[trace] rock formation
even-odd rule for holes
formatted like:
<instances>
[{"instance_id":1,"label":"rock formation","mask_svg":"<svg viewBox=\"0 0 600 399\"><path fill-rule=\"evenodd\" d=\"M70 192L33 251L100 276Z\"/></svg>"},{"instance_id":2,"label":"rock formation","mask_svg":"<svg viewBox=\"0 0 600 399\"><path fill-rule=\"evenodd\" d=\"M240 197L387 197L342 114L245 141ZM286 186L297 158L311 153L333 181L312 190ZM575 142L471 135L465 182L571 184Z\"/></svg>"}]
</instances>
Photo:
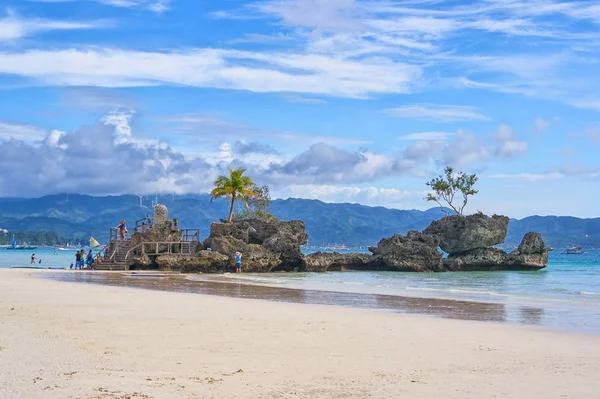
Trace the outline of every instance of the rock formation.
<instances>
[{"instance_id":1,"label":"rock formation","mask_svg":"<svg viewBox=\"0 0 600 399\"><path fill-rule=\"evenodd\" d=\"M439 241L436 237L429 236L416 231L409 231L406 236L398 235L380 240L377 246L368 248L372 255L356 253L343 254L335 253L317 253L309 255L305 258L306 271L318 271L322 272L329 271L353 270L390 271L416 271L420 272L431 271L443 271L442 254L438 249Z\"/></svg>"},{"instance_id":2,"label":"rock formation","mask_svg":"<svg viewBox=\"0 0 600 399\"><path fill-rule=\"evenodd\" d=\"M304 258L305 266L304 271L309 272L345 271L350 270L369 270L373 266L372 261L373 257L369 254L353 253L346 254L317 252L308 255Z\"/></svg>"},{"instance_id":3,"label":"rock formation","mask_svg":"<svg viewBox=\"0 0 600 399\"><path fill-rule=\"evenodd\" d=\"M440 248L447 253L448 257L443 260L443 269L450 271L522 270L536 270L547 266L548 256L545 245L539 233L528 233L524 238L518 250L508 253L492 246L503 243L507 233L509 217L496 215L489 217L481 213L464 217L450 216L433 222L422 233L438 238Z\"/></svg>"},{"instance_id":4,"label":"rock formation","mask_svg":"<svg viewBox=\"0 0 600 399\"><path fill-rule=\"evenodd\" d=\"M181 248L178 244L182 239L182 232L179 228L178 223L178 219L169 220L167 207L161 204L157 204L154 208L154 216L152 224L144 224L144 230L137 231L133 233L129 242L129 247L132 251L131 256L128 260L129 265L132 269L157 267L156 256L149 256L141 250L141 243L161 243L158 247L160 253L177 253ZM190 252L194 254L203 249L202 245L198 242L190 242Z\"/></svg>"},{"instance_id":5,"label":"rock formation","mask_svg":"<svg viewBox=\"0 0 600 399\"><path fill-rule=\"evenodd\" d=\"M526 234L517 250L507 253L492 246L503 242L506 236L509 218L503 216L487 216L480 213L466 217L450 216L434 222L422 232L410 231L405 235L397 235L381 239L377 245L368 249L372 254L356 253L345 254L320 252L304 256L301 251L301 245L306 244L308 238L302 221L281 222L277 221L244 220L231 223L212 223L209 237L202 243L190 242L190 252L180 253L176 251L182 238L177 219L168 220L168 210L162 205L156 205L155 210L155 219L150 229L132 234L130 249L143 242L160 243L158 253L151 256L141 253L134 259L134 266L145 268L156 265L162 270L211 273L234 271L236 250L242 252L243 272L307 271L318 272L353 270L436 272L447 271L504 270L536 270L546 267L548 262L548 252L540 234L531 232ZM440 249L449 254L445 259Z\"/></svg>"},{"instance_id":6,"label":"rock formation","mask_svg":"<svg viewBox=\"0 0 600 399\"><path fill-rule=\"evenodd\" d=\"M406 236L396 235L390 238L385 238L380 241L376 247L368 247L373 254L372 264L376 265L375 269L398 271L443 271L442 254L438 249L440 241L437 237L431 236L415 231L409 231Z\"/></svg>"},{"instance_id":7,"label":"rock formation","mask_svg":"<svg viewBox=\"0 0 600 399\"><path fill-rule=\"evenodd\" d=\"M487 248L504 242L507 233L509 218L505 216L500 216L496 215L489 217L481 213L465 216L449 216L433 222L422 232L425 234L438 237L441 249L448 254L458 254L480 248Z\"/></svg>"},{"instance_id":8,"label":"rock formation","mask_svg":"<svg viewBox=\"0 0 600 399\"><path fill-rule=\"evenodd\" d=\"M300 221L292 221L286 222L272 221L251 220L247 221L236 221L227 224L219 223L212 223L209 237L204 242L204 246L215 252L228 256L228 266L233 269L235 262L235 252L239 250L242 254L243 271L250 272L291 271L304 269L304 257L299 246L306 244L308 237L306 233L304 223Z\"/></svg>"},{"instance_id":9,"label":"rock formation","mask_svg":"<svg viewBox=\"0 0 600 399\"><path fill-rule=\"evenodd\" d=\"M444 267L450 271L481 271L504 270L537 270L546 267L548 263L548 252L542 239L539 233L530 232L526 234L517 250L509 253L497 248L478 248L458 254L450 254L444 261Z\"/></svg>"},{"instance_id":10,"label":"rock formation","mask_svg":"<svg viewBox=\"0 0 600 399\"><path fill-rule=\"evenodd\" d=\"M173 255L161 255L156 258L156 262L159 266L161 270L170 271L179 271L183 273L196 273L200 272L205 273L216 273L225 271L228 265L229 257L213 251L202 250L193 256L188 257L184 257Z\"/></svg>"}]
</instances>

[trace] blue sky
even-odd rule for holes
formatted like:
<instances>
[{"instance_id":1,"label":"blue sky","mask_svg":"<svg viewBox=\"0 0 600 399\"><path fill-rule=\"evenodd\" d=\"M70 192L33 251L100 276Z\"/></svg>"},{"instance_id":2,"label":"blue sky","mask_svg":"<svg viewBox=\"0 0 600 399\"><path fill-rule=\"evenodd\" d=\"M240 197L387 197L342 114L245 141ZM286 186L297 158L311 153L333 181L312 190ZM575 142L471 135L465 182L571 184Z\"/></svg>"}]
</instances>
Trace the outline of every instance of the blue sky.
<instances>
[{"instance_id":1,"label":"blue sky","mask_svg":"<svg viewBox=\"0 0 600 399\"><path fill-rule=\"evenodd\" d=\"M508 0L459 1L455 0L214 0L2 0L0 4L0 188L5 196L36 196L61 192L100 194L167 192L208 192L213 179L231 167L245 166L257 182L271 185L274 196L316 198L331 202L354 202L398 208L427 208L424 183L447 165L480 175L480 192L468 209L519 217L535 214L554 214L596 217L600 177L600 4L596 1Z\"/></svg>"}]
</instances>

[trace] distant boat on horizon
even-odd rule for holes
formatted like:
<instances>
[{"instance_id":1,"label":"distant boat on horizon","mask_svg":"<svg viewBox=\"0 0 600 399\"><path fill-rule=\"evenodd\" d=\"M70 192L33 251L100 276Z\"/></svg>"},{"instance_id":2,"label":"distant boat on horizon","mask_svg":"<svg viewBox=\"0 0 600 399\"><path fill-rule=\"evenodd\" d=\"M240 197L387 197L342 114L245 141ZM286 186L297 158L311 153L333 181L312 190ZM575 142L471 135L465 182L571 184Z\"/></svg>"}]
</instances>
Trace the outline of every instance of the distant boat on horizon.
<instances>
[{"instance_id":1,"label":"distant boat on horizon","mask_svg":"<svg viewBox=\"0 0 600 399\"><path fill-rule=\"evenodd\" d=\"M17 245L17 243L13 235L11 246L5 247L6 250L32 250L37 248L37 246L30 246L26 243L23 244L25 245Z\"/></svg>"},{"instance_id":2,"label":"distant boat on horizon","mask_svg":"<svg viewBox=\"0 0 600 399\"><path fill-rule=\"evenodd\" d=\"M582 247L578 246L574 247L571 247L567 248L563 254L583 254L586 252L584 251L583 251Z\"/></svg>"},{"instance_id":3,"label":"distant boat on horizon","mask_svg":"<svg viewBox=\"0 0 600 399\"><path fill-rule=\"evenodd\" d=\"M329 250L347 250L350 248L346 245L341 244L341 245L336 244L332 245L330 244L325 247L322 249Z\"/></svg>"}]
</instances>

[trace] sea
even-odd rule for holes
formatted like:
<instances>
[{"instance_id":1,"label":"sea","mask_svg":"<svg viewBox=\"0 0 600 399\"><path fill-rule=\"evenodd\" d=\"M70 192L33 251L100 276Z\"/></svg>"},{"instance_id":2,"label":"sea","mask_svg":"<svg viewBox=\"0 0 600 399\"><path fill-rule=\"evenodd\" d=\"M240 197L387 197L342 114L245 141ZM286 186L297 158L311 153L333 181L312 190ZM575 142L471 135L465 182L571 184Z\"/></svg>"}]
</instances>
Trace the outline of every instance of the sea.
<instances>
[{"instance_id":1,"label":"sea","mask_svg":"<svg viewBox=\"0 0 600 399\"><path fill-rule=\"evenodd\" d=\"M26 250L10 250L3 247L0 250L0 268L27 267L60 269L69 268L71 263L75 264L75 254L78 249L68 249L60 250L49 247L38 247L34 249ZM36 263L31 265L31 257L34 253L36 257ZM96 254L97 250L92 252Z\"/></svg>"},{"instance_id":2,"label":"sea","mask_svg":"<svg viewBox=\"0 0 600 399\"><path fill-rule=\"evenodd\" d=\"M189 275L185 280L279 288L309 292L345 294L331 299L333 305L339 300L357 303L355 299L379 297L384 298L412 298L433 299L466 303L497 304L503 307L503 321L554 326L579 331L600 333L600 250L589 250L582 254L566 254L557 249L549 254L549 266L543 270L533 271L457 272L433 273L387 272L353 272L241 274L229 273L218 275ZM56 251L51 248L39 248L33 251L17 251L0 249L0 268L22 267L67 268L75 261L75 250ZM31 264L30 259L33 252L42 263ZM426 301L422 304L434 303Z\"/></svg>"}]
</instances>

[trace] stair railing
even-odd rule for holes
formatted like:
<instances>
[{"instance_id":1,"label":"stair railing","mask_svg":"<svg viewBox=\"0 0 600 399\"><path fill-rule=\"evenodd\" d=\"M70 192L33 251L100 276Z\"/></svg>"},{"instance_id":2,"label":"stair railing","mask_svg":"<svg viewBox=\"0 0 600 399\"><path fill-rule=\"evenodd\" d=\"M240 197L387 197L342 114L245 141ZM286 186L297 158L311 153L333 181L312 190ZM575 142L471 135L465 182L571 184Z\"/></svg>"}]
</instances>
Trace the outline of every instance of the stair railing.
<instances>
[{"instance_id":1,"label":"stair railing","mask_svg":"<svg viewBox=\"0 0 600 399\"><path fill-rule=\"evenodd\" d=\"M135 221L134 232L141 232L142 230L142 225L143 223L146 229L150 229L152 227L153 219L149 216Z\"/></svg>"},{"instance_id":2,"label":"stair railing","mask_svg":"<svg viewBox=\"0 0 600 399\"><path fill-rule=\"evenodd\" d=\"M181 241L186 242L199 242L199 229L184 229L180 231L182 232L182 234Z\"/></svg>"},{"instance_id":3,"label":"stair railing","mask_svg":"<svg viewBox=\"0 0 600 399\"><path fill-rule=\"evenodd\" d=\"M144 252L144 248L143 243L141 243L128 250L128 251L125 256L125 260L127 260L128 259L130 254L134 251L141 247L142 249L142 255Z\"/></svg>"},{"instance_id":4,"label":"stair railing","mask_svg":"<svg viewBox=\"0 0 600 399\"><path fill-rule=\"evenodd\" d=\"M114 249L111 253L111 255L109 259L110 262L112 262L115 257L116 253L117 255L118 250L118 246L116 245L114 245L115 248Z\"/></svg>"}]
</instances>

